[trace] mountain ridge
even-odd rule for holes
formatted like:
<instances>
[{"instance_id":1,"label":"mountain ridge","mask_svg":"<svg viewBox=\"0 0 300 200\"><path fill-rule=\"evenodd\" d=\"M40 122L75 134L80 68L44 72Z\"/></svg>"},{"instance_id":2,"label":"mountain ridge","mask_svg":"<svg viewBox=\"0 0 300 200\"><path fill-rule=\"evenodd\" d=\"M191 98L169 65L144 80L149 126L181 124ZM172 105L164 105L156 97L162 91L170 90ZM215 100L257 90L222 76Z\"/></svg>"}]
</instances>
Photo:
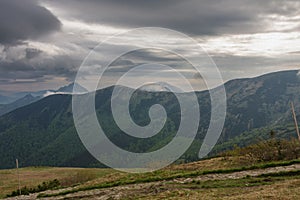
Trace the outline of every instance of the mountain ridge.
<instances>
[{"instance_id":1,"label":"mountain ridge","mask_svg":"<svg viewBox=\"0 0 300 200\"><path fill-rule=\"evenodd\" d=\"M8 168L13 167L15 158L22 160L23 166L41 165L54 166L80 166L87 167L103 165L95 160L84 148L76 132L72 117L71 95L58 94L49 96L0 117L0 164L0 168ZM249 79L241 79L234 81L230 81L225 84L228 100L228 106L224 129L214 152L230 148L242 141L240 145L253 141L259 137L265 137L269 134L266 130L278 127L284 127L292 122L289 105L289 101L294 101L297 113L300 111L300 81L297 70L277 72ZM149 92L137 90L132 97L130 108L132 119L139 125L146 125L149 121L148 110L151 105L158 103L164 106L168 115L167 123L160 133L146 141L130 137L119 130L114 121L110 109L110 98L115 85L96 92L96 111L100 125L109 133L108 138L121 148L135 152L149 152L160 148L169 142L176 133L180 119L180 112L175 95L169 92ZM199 100L201 121L197 136L193 144L180 160L186 162L195 161L204 136L208 127L210 116L210 103L208 91L195 92ZM281 137L288 137L295 136L293 131L284 129ZM247 141L235 138L248 138ZM124 88L124 92L130 89L131 88Z\"/></svg>"}]
</instances>

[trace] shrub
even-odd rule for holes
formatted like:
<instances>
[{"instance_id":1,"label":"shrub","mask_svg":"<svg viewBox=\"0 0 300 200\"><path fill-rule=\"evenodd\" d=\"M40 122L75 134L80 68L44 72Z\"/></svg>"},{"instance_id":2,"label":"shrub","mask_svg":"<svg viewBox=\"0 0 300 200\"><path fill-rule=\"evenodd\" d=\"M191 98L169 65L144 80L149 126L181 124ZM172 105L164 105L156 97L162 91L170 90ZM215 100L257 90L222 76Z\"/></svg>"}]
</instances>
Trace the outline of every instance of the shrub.
<instances>
[{"instance_id":1,"label":"shrub","mask_svg":"<svg viewBox=\"0 0 300 200\"><path fill-rule=\"evenodd\" d=\"M75 175L62 179L61 181L61 185L64 187L72 186L86 182L91 180L95 178L96 177L95 173L88 171L79 171L81 172L77 172Z\"/></svg>"},{"instance_id":2,"label":"shrub","mask_svg":"<svg viewBox=\"0 0 300 200\"><path fill-rule=\"evenodd\" d=\"M14 191L10 194L6 195L8 197L12 197L20 195L20 192L21 190L21 195L30 195L28 194L44 191L46 190L58 188L60 186L60 182L56 179L53 180L48 182L43 182L43 183L38 185L38 186L32 188L28 188L25 186L20 189L20 191L19 190Z\"/></svg>"},{"instance_id":3,"label":"shrub","mask_svg":"<svg viewBox=\"0 0 300 200\"><path fill-rule=\"evenodd\" d=\"M297 139L293 139L289 140L272 138L272 139L267 140L258 142L258 143L250 145L246 147L240 148L241 147L236 147L232 150L227 152L225 155L230 156L239 156L246 162L250 163L270 161L290 160L299 158L300 156L300 143Z\"/></svg>"}]
</instances>

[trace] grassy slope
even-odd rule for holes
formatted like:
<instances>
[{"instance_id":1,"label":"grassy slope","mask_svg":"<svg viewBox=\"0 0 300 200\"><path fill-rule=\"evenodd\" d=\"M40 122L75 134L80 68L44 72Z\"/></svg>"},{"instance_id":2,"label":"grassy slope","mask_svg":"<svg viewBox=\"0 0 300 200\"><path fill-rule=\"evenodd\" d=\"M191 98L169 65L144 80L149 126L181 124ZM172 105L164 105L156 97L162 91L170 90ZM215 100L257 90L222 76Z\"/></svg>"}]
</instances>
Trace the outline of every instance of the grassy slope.
<instances>
[{"instance_id":1,"label":"grassy slope","mask_svg":"<svg viewBox=\"0 0 300 200\"><path fill-rule=\"evenodd\" d=\"M298 200L300 196L300 181L299 176L293 177L283 177L275 179L275 178L262 179L260 178L249 178L236 180L216 181L204 183L205 187L203 188L197 184L181 185L176 185L171 189L160 192L155 195L142 195L136 196L133 198L146 199L203 199L212 200L210 199L238 200L249 199L247 200L267 199Z\"/></svg>"},{"instance_id":2,"label":"grassy slope","mask_svg":"<svg viewBox=\"0 0 300 200\"><path fill-rule=\"evenodd\" d=\"M277 166L284 166L300 162L299 160L292 161L265 163L257 164L250 166L241 165L236 158L226 158L220 157L183 165L175 165L156 172L143 174L128 174L109 169L93 169L71 168L50 168L46 167L30 168L20 168L21 186L33 187L44 181L59 179L65 188L72 185L77 185L76 187L70 188L62 193L54 191L54 195L70 194L81 191L91 190L97 188L108 188L119 185L130 185L138 183L146 183L154 181L171 180L175 178L192 178L200 175L216 173L219 174L245 170L246 169L258 169ZM279 177L275 176L270 180L263 177L233 180L219 181L194 182L187 184L173 184L165 186L162 191L155 195L158 198L169 197L167 198L178 197L184 197L184 195L189 195L200 198L198 196L204 194L210 197L214 197L210 195L217 197L221 197L225 192L232 195L237 194L236 190L246 193L249 187L259 190L267 189L270 185L282 183L287 185L296 180L300 177L300 174L281 174ZM17 177L16 170L0 170L0 198L4 196L17 188ZM137 191L136 198L149 198L141 193L141 197ZM300 187L300 181L298 181L299 185Z\"/></svg>"},{"instance_id":3,"label":"grassy slope","mask_svg":"<svg viewBox=\"0 0 300 200\"><path fill-rule=\"evenodd\" d=\"M68 186L85 182L91 179L94 179L111 175L113 173L117 173L116 171L109 169L96 169L88 168L90 169L76 168L61 168L39 167L30 167L24 168L19 169L21 187L25 186L30 187L34 187L41 183L45 181L52 181L50 180L58 179L64 186ZM0 198L6 197L4 196L10 193L18 188L18 179L17 172L14 168L9 170L0 170Z\"/></svg>"}]
</instances>

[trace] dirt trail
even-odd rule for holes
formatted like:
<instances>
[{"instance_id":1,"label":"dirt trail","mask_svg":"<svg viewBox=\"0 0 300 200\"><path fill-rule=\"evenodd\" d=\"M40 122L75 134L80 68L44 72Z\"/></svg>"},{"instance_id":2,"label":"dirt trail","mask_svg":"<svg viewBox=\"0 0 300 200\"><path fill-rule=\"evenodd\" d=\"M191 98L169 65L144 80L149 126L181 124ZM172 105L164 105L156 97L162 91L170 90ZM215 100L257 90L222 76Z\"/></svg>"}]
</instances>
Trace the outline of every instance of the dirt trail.
<instances>
[{"instance_id":1,"label":"dirt trail","mask_svg":"<svg viewBox=\"0 0 300 200\"><path fill-rule=\"evenodd\" d=\"M263 169L249 170L248 170L237 172L222 174L211 174L199 176L198 177L188 178L175 179L174 181L180 183L186 183L190 182L194 180L204 181L209 180L217 180L234 179L238 179L243 178L247 176L258 176L264 174L274 173L279 172L285 172L289 171L300 170L300 164L295 164L293 165L285 166L281 166Z\"/></svg>"},{"instance_id":2,"label":"dirt trail","mask_svg":"<svg viewBox=\"0 0 300 200\"><path fill-rule=\"evenodd\" d=\"M116 199L121 199L127 197L134 196L134 194L145 195L154 195L166 189L166 184L172 183L188 183L194 180L198 181L217 180L234 179L238 179L243 178L247 176L258 176L262 174L300 170L300 164L295 164L288 166L282 166L263 169L249 170L237 172L222 174L214 174L202 175L197 177L189 178L182 178L166 181L162 181L147 183L136 184L102 189L96 189L88 191L83 191L56 197L43 198L44 200L61 199L97 199L101 200ZM28 196L23 196L12 198L6 198L11 200L16 199L28 200L37 199L38 194L32 194ZM61 191L72 189L70 188L63 189L54 191L47 191L47 193L57 193Z\"/></svg>"}]
</instances>

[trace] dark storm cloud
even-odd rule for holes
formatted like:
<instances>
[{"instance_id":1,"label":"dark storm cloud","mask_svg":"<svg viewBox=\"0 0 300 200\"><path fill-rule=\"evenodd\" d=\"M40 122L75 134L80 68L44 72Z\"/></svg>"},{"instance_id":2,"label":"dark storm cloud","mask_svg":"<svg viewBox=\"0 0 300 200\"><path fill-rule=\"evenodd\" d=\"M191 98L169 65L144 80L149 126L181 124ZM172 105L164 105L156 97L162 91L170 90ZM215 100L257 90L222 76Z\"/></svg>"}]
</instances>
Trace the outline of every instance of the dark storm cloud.
<instances>
[{"instance_id":1,"label":"dark storm cloud","mask_svg":"<svg viewBox=\"0 0 300 200\"><path fill-rule=\"evenodd\" d=\"M112 62L107 71L110 72L123 72L123 73L128 71L139 65L148 64L153 64L157 63L162 64L179 69L186 69L188 65L189 66L188 62L179 56L171 52L166 51L159 49L153 49L150 48L146 49L141 49L133 51L130 52L123 55L113 62Z\"/></svg>"},{"instance_id":2,"label":"dark storm cloud","mask_svg":"<svg viewBox=\"0 0 300 200\"><path fill-rule=\"evenodd\" d=\"M42 53L42 51L38 49L32 48L26 48L25 51L26 54L25 55L26 59L31 59L36 57Z\"/></svg>"},{"instance_id":3,"label":"dark storm cloud","mask_svg":"<svg viewBox=\"0 0 300 200\"><path fill-rule=\"evenodd\" d=\"M56 56L50 59L45 59L39 58L36 62L32 62L32 61L25 58L20 60L17 60L12 62L4 61L0 62L0 79L10 81L16 79L34 79L41 82L45 81L51 77L64 77L68 80L73 80L75 76L76 72L81 61L79 60L73 59L68 56ZM42 59L42 62L38 61Z\"/></svg>"},{"instance_id":4,"label":"dark storm cloud","mask_svg":"<svg viewBox=\"0 0 300 200\"><path fill-rule=\"evenodd\" d=\"M60 30L60 22L50 11L45 8L38 5L36 0L0 0L0 43L5 45L18 43L23 40L30 39L34 39L40 36L48 33L52 31Z\"/></svg>"},{"instance_id":5,"label":"dark storm cloud","mask_svg":"<svg viewBox=\"0 0 300 200\"><path fill-rule=\"evenodd\" d=\"M271 22L290 22L295 24L278 30L284 32L299 31L298 20L300 13L300 0L294 0L194 0L111 0L0 0L0 49L3 48L0 65L0 83L11 82L17 79L21 80L26 79L41 82L46 81L53 77L64 77L69 80L73 79L79 66L91 47L91 50L101 37L101 29L96 26L94 31L93 23L115 27L131 28L149 26L171 28L195 36L218 36L234 34L241 34L260 33L272 31ZM220 69L232 74L231 78L238 73L249 74L262 73L262 68L270 68L288 63L296 64L299 59L292 60L281 56L277 58L270 58L260 54L256 56L217 55L213 57ZM154 51L140 51L133 54L127 55L114 62L108 72L115 74L126 72L136 66L144 63L155 62L172 66L178 66L182 60L173 56ZM22 51L18 49L13 52L10 48L12 44L18 44L27 39L38 40L42 46L38 43L33 45L27 44L15 45L14 47L23 46ZM60 33L50 37L39 37L60 29L61 24L57 17L66 25ZM113 54L116 49L122 47L122 43L111 44L111 48L105 49L106 54ZM76 21L91 26L91 30L86 30L78 24L67 24ZM299 55L299 50L295 48L290 54L295 57ZM205 45L206 39L210 41L211 37L201 39ZM182 62L180 69L186 69L186 65ZM245 39L244 43L251 43L251 39ZM104 29L103 40L106 33ZM98 56L102 58L101 51ZM197 74L193 78L199 78Z\"/></svg>"},{"instance_id":6,"label":"dark storm cloud","mask_svg":"<svg viewBox=\"0 0 300 200\"><path fill-rule=\"evenodd\" d=\"M199 35L209 35L232 34L264 32L267 28L268 23L264 17L271 14L277 15L294 16L299 14L300 4L295 0L288 0L284 1L278 0L270 0L266 1L256 0L189 0L185 1L173 0L155 0L149 1L131 0L127 1L117 0L69 0L53 1L45 0L52 4L65 9L66 15L90 22L115 25L128 27L157 26L166 28L170 28L188 33Z\"/></svg>"}]
</instances>

